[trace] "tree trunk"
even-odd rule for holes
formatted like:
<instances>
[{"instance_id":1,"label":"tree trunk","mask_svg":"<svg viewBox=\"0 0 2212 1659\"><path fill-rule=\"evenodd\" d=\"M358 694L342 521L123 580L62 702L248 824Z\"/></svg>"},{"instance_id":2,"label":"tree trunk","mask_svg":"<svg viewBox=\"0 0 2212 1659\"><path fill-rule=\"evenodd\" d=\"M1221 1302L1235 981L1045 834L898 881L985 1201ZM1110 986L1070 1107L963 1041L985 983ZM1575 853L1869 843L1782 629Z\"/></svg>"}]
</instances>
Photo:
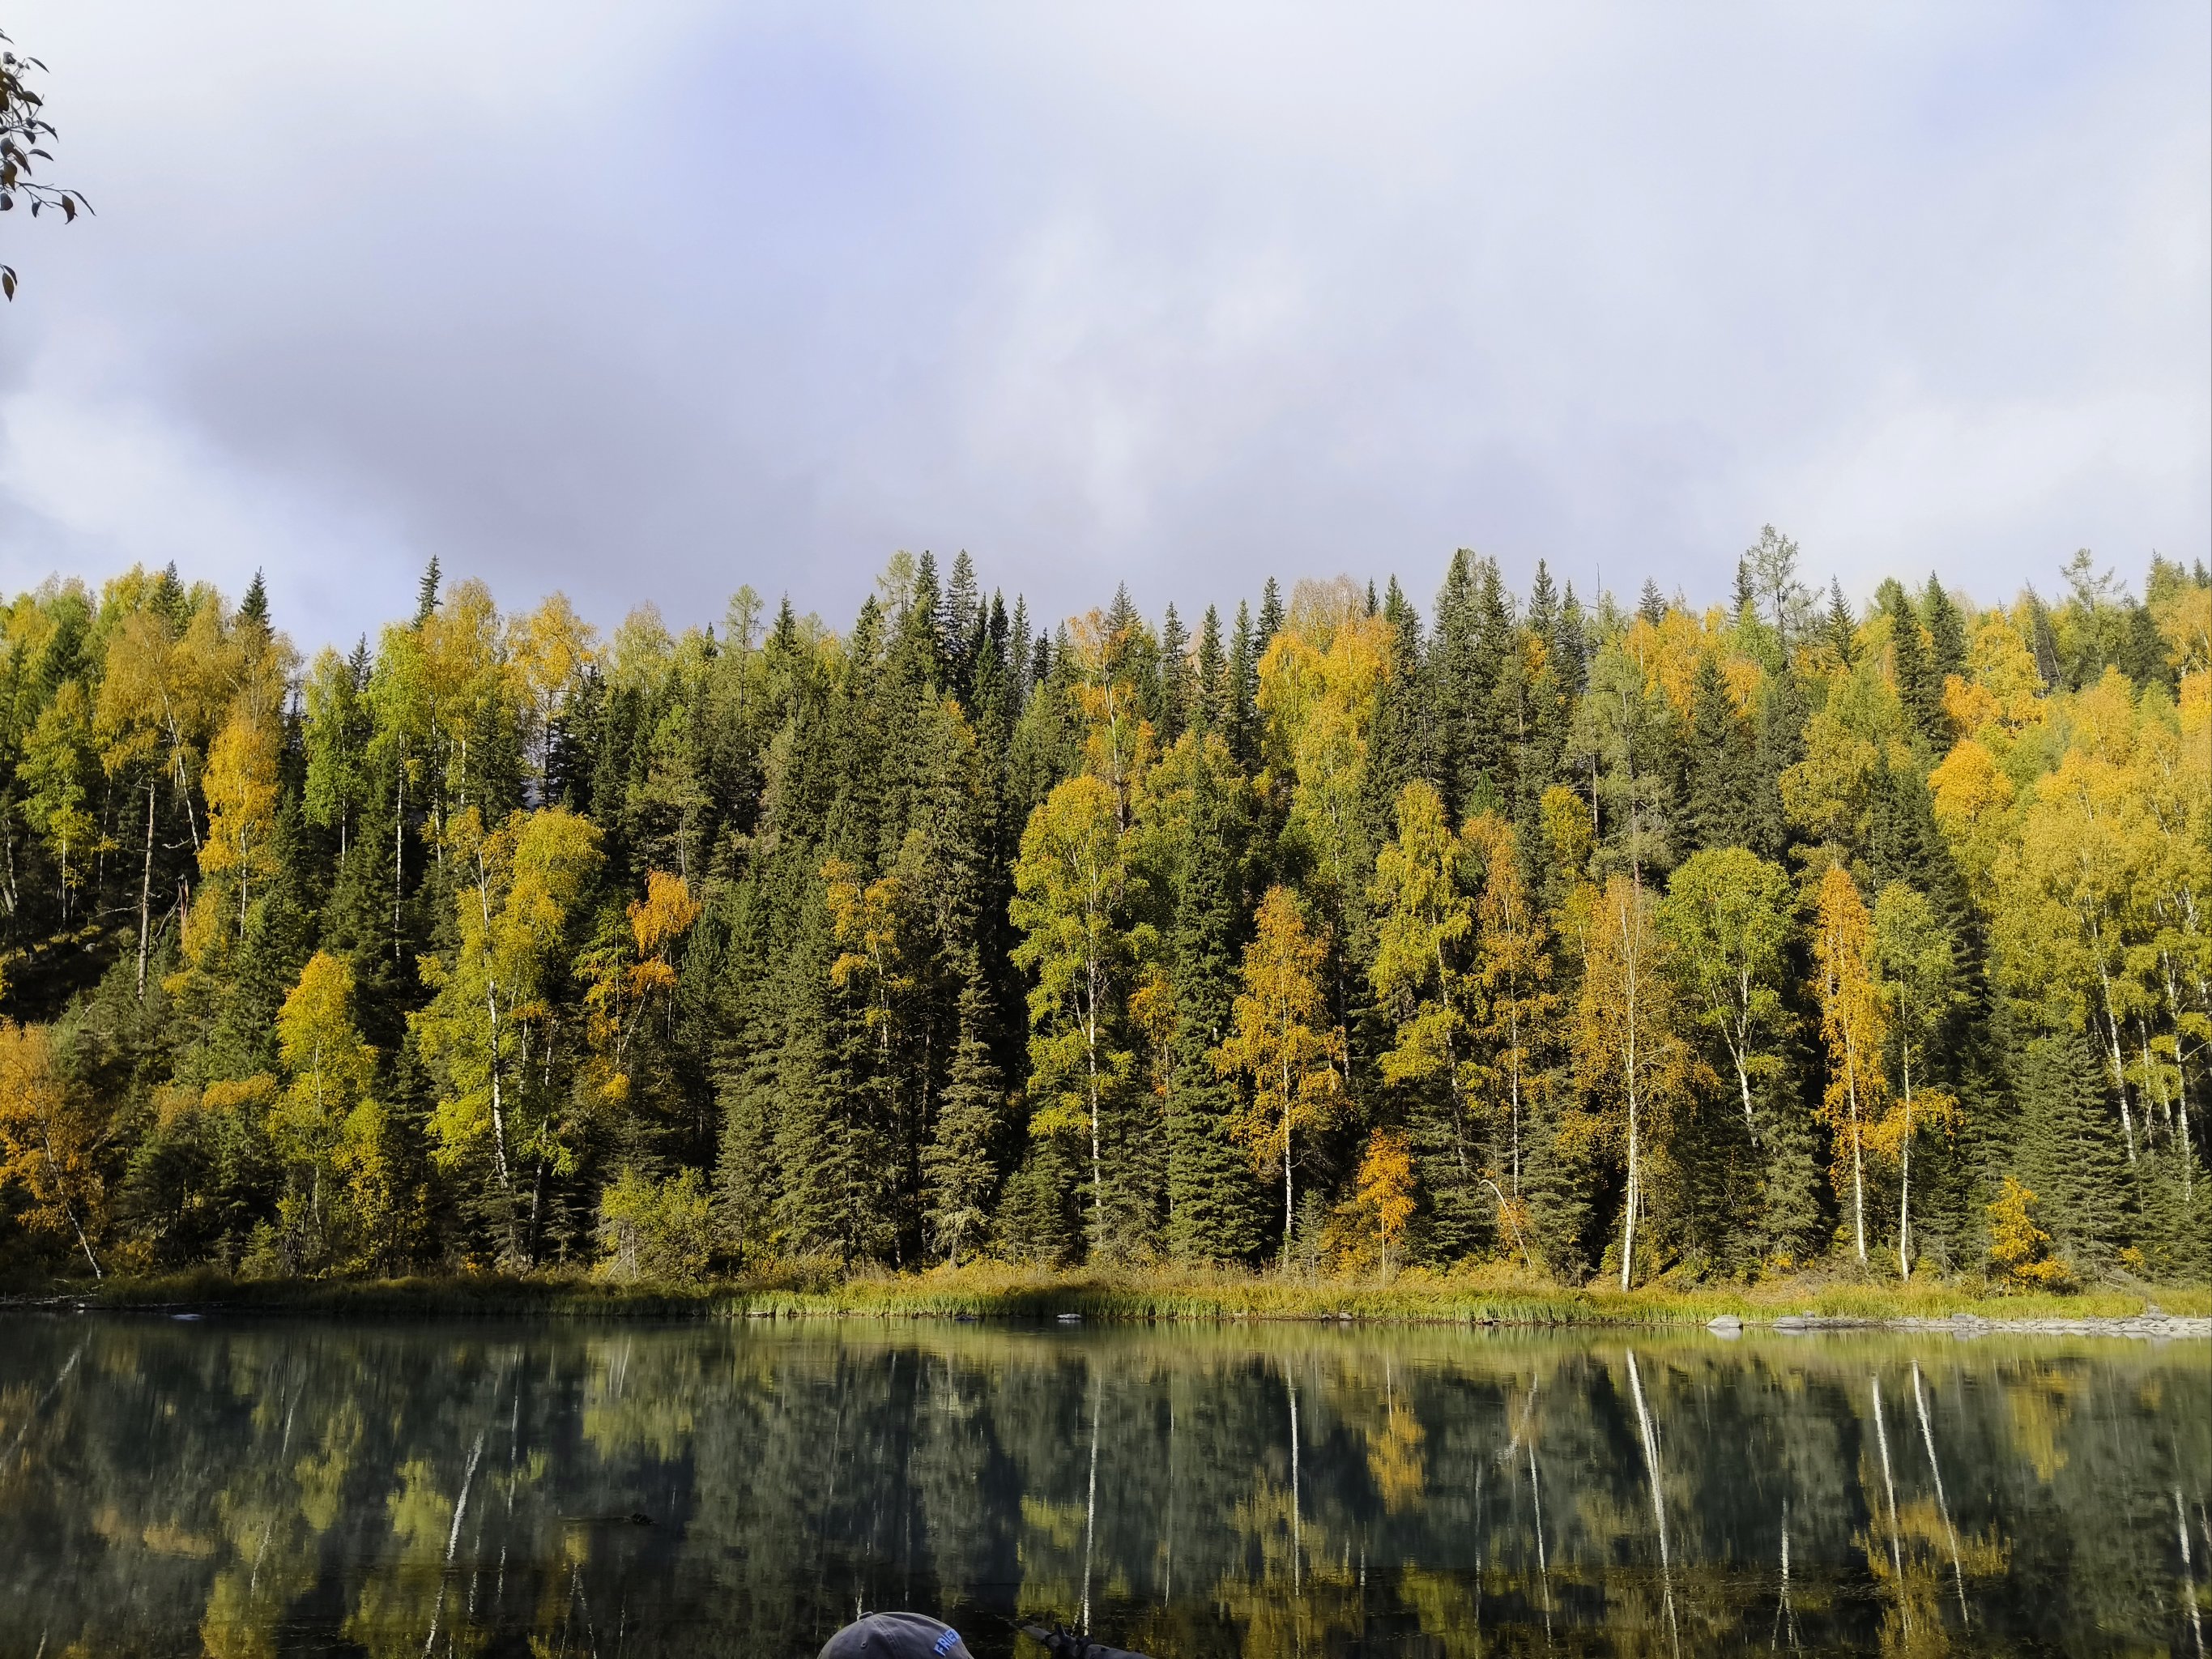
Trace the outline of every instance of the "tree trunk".
<instances>
[{"instance_id":1,"label":"tree trunk","mask_svg":"<svg viewBox=\"0 0 2212 1659\"><path fill-rule=\"evenodd\" d=\"M150 878L154 837L156 787L155 780L150 776L147 782L148 806L147 825L142 872L142 884L137 957L136 991L137 1000L143 1004L145 994L149 945Z\"/></svg>"},{"instance_id":2,"label":"tree trunk","mask_svg":"<svg viewBox=\"0 0 2212 1659\"><path fill-rule=\"evenodd\" d=\"M1847 1038L1845 1052L1847 1093L1850 1121L1850 1132L1853 1166L1853 1195L1856 1258L1863 1267L1867 1261L1864 1211L1863 1158L1859 1109L1856 1088L1856 1047Z\"/></svg>"},{"instance_id":3,"label":"tree trunk","mask_svg":"<svg viewBox=\"0 0 2212 1659\"><path fill-rule=\"evenodd\" d=\"M1620 1286L1625 1292L1631 1287L1635 1218L1640 1195L1639 1147L1640 1113L1637 1086L1637 1048L1638 981L1635 946L1631 930L1640 920L1640 904L1635 909L1623 908L1621 944L1626 985L1625 1079L1628 1110L1628 1173L1625 1207Z\"/></svg>"},{"instance_id":4,"label":"tree trunk","mask_svg":"<svg viewBox=\"0 0 2212 1659\"><path fill-rule=\"evenodd\" d=\"M1085 1026L1092 1195L1092 1251L1097 1252L1103 1245L1103 1171L1100 1127L1100 1090L1097 1065L1099 971L1095 957L1086 968L1089 993Z\"/></svg>"},{"instance_id":5,"label":"tree trunk","mask_svg":"<svg viewBox=\"0 0 2212 1659\"><path fill-rule=\"evenodd\" d=\"M97 1281L105 1278L94 1256L74 1206L70 1200L58 1164L52 1152L50 1129L42 1120L40 1127L41 1146L56 1192L79 1243Z\"/></svg>"},{"instance_id":6,"label":"tree trunk","mask_svg":"<svg viewBox=\"0 0 2212 1659\"><path fill-rule=\"evenodd\" d=\"M1910 1171L1912 1131L1911 1090L1908 1057L1904 1069L1905 1125L1901 1147L1901 1175L1899 1249L1901 1279L1909 1283L1911 1271L1910 1254L1909 1225Z\"/></svg>"},{"instance_id":7,"label":"tree trunk","mask_svg":"<svg viewBox=\"0 0 2212 1659\"><path fill-rule=\"evenodd\" d=\"M2101 1036L2108 1053L2118 1096L2128 1161L2131 1167L2137 1160L2131 1109L2124 1078L2124 1062L2118 1024L2113 1010L2110 977L2101 956L2101 943L2093 933L2093 939L2100 947L2099 961L2106 1028Z\"/></svg>"},{"instance_id":8,"label":"tree trunk","mask_svg":"<svg viewBox=\"0 0 2212 1659\"><path fill-rule=\"evenodd\" d=\"M403 744L396 767L395 792L394 870L393 932L395 963L399 963L402 954L401 917L404 844L404 763Z\"/></svg>"}]
</instances>

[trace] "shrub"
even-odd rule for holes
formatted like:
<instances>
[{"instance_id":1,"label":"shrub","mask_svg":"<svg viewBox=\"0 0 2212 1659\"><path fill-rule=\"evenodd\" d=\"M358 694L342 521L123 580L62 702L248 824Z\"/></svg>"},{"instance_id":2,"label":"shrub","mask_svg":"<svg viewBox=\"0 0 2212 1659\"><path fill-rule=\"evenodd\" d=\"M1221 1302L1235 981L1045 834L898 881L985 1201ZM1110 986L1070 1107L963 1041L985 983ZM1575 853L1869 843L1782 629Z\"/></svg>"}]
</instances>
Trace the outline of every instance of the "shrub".
<instances>
[{"instance_id":1,"label":"shrub","mask_svg":"<svg viewBox=\"0 0 2212 1659\"><path fill-rule=\"evenodd\" d=\"M599 1270L604 1277L623 1283L639 1279L693 1282L705 1275L713 1237L710 1200L699 1172L691 1169L658 1182L629 1167L603 1190L597 1234L605 1255Z\"/></svg>"},{"instance_id":2,"label":"shrub","mask_svg":"<svg viewBox=\"0 0 2212 1659\"><path fill-rule=\"evenodd\" d=\"M1987 1207L1990 1218L1990 1260L2013 1288L2058 1290L2070 1287L2071 1276L2065 1264L2049 1256L2050 1234L2035 1222L2036 1194L2008 1174L1999 1195Z\"/></svg>"}]
</instances>

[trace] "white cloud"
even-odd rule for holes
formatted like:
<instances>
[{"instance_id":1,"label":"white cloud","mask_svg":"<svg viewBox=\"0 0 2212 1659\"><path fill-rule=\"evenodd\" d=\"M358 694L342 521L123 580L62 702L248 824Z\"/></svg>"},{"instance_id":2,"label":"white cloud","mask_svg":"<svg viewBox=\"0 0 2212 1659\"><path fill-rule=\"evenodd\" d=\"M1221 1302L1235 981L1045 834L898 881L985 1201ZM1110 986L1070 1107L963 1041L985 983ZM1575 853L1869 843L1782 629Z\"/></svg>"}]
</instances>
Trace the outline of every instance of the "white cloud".
<instances>
[{"instance_id":1,"label":"white cloud","mask_svg":"<svg viewBox=\"0 0 2212 1659\"><path fill-rule=\"evenodd\" d=\"M970 547L990 579L1062 611L1097 601L1124 574L1146 605L1234 599L1268 574L1397 570L1422 595L1459 544L1576 575L1717 592L1759 523L1774 520L1862 591L1893 568L2007 592L2027 557L2087 542L2124 566L2211 538L2212 102L2202 82L2209 21L2197 9L1808 8L1760 13L1565 7L711 8L702 4L142 8L112 0L33 0L9 27L50 63L63 168L102 209L90 225L7 228L27 291L0 319L0 570L177 556L229 577L266 563L303 636L357 629L432 550L520 603L558 583L605 618L641 598L703 618L743 580L843 617L892 546Z\"/></svg>"}]
</instances>

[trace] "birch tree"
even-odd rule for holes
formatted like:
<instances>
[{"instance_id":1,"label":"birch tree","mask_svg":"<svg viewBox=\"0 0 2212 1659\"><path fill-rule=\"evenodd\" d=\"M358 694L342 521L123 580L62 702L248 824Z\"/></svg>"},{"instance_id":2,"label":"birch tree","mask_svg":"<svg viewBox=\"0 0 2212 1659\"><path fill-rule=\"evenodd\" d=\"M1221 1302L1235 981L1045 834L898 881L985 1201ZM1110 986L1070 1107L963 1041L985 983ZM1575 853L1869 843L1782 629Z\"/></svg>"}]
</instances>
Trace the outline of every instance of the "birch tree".
<instances>
[{"instance_id":1,"label":"birch tree","mask_svg":"<svg viewBox=\"0 0 2212 1659\"><path fill-rule=\"evenodd\" d=\"M1894 1109L1875 1124L1870 1139L1876 1150L1896 1159L1900 1173L1898 1244L1900 1276L1911 1277L1911 1157L1916 1133L1929 1125L1950 1126L1958 1111L1954 1097L1925 1086L1929 1046L1961 998L1957 984L1956 951L1950 936L1923 896L1904 882L1891 882L1878 894L1872 918L1873 953L1879 994L1893 1034L1899 1070ZM1920 1067L1919 1092L1916 1101L1916 1064Z\"/></svg>"},{"instance_id":2,"label":"birch tree","mask_svg":"<svg viewBox=\"0 0 2212 1659\"><path fill-rule=\"evenodd\" d=\"M1828 1073L1821 1115L1838 1137L1835 1177L1842 1191L1846 1158L1856 1258L1863 1266L1868 1259L1865 1209L1867 1127L1877 1119L1887 1089L1882 1061L1887 1027L1874 972L1870 919L1850 873L1841 865L1830 865L1818 890L1814 946L1823 1038L1828 1050Z\"/></svg>"},{"instance_id":3,"label":"birch tree","mask_svg":"<svg viewBox=\"0 0 2212 1659\"><path fill-rule=\"evenodd\" d=\"M1329 1022L1321 976L1328 955L1327 938L1310 931L1298 901L1286 888L1275 886L1263 898L1243 964L1243 988L1235 1001L1231 1034L1214 1053L1214 1064L1222 1075L1242 1075L1253 1091L1244 1111L1232 1122L1232 1131L1263 1170L1280 1168L1284 1200L1283 1267L1289 1271L1294 1219L1295 1136L1300 1128L1316 1128L1334 1117L1341 1089L1342 1042Z\"/></svg>"},{"instance_id":4,"label":"birch tree","mask_svg":"<svg viewBox=\"0 0 2212 1659\"><path fill-rule=\"evenodd\" d=\"M1758 1139L1752 1079L1768 1076L1779 1064L1770 1046L1786 1020L1782 998L1784 956L1790 933L1790 889L1784 872L1740 846L1708 849L1692 857L1675 872L1657 911L1658 926L1670 946L1668 959L1680 988L1698 1023L1719 1036L1732 1065L1747 1132L1755 1145Z\"/></svg>"},{"instance_id":5,"label":"birch tree","mask_svg":"<svg viewBox=\"0 0 2212 1659\"><path fill-rule=\"evenodd\" d=\"M1045 1103L1031 1116L1031 1133L1037 1136L1088 1130L1093 1248L1102 1245L1105 1212L1101 1124L1109 1097L1128 1076L1133 1055L1119 1044L1132 951L1122 908L1130 878L1116 791L1105 779L1086 774L1059 784L1034 812L1023 836L1009 915L1024 937L1012 953L1014 963L1035 975L1029 999L1032 1089Z\"/></svg>"}]
</instances>

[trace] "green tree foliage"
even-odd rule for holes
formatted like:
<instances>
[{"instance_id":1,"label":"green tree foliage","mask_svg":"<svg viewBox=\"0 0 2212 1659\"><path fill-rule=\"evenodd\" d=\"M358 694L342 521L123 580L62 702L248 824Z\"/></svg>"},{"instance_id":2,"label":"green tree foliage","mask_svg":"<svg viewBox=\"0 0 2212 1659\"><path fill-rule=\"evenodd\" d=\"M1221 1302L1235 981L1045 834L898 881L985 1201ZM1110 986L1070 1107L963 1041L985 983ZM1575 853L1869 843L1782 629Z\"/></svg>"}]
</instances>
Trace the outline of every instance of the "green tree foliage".
<instances>
[{"instance_id":1,"label":"green tree foliage","mask_svg":"<svg viewBox=\"0 0 2212 1659\"><path fill-rule=\"evenodd\" d=\"M1301 581L1154 623L1129 592L1060 623L988 588L974 559L898 555L842 631L744 587L711 629L637 611L602 634L557 594L516 613L433 565L392 625L301 663L266 582L236 603L168 569L48 584L0 605L0 982L13 1092L0 1115L0 1258L66 1272L191 1266L299 1273L566 1263L653 1278L810 1258L849 1267L1007 1259L1449 1267L1485 1259L1633 1280L1761 1273L1835 1255L1853 1272L2204 1272L2212 1001L2212 584L2159 561L2138 598L2087 555L2011 605L1981 606L1938 581L1818 599L1794 541L1765 530L1711 611L1644 585L1632 607L1457 554L1425 618L1399 582ZM1992 1255L1992 1219L2048 1233L2047 1255Z\"/></svg>"}]
</instances>

